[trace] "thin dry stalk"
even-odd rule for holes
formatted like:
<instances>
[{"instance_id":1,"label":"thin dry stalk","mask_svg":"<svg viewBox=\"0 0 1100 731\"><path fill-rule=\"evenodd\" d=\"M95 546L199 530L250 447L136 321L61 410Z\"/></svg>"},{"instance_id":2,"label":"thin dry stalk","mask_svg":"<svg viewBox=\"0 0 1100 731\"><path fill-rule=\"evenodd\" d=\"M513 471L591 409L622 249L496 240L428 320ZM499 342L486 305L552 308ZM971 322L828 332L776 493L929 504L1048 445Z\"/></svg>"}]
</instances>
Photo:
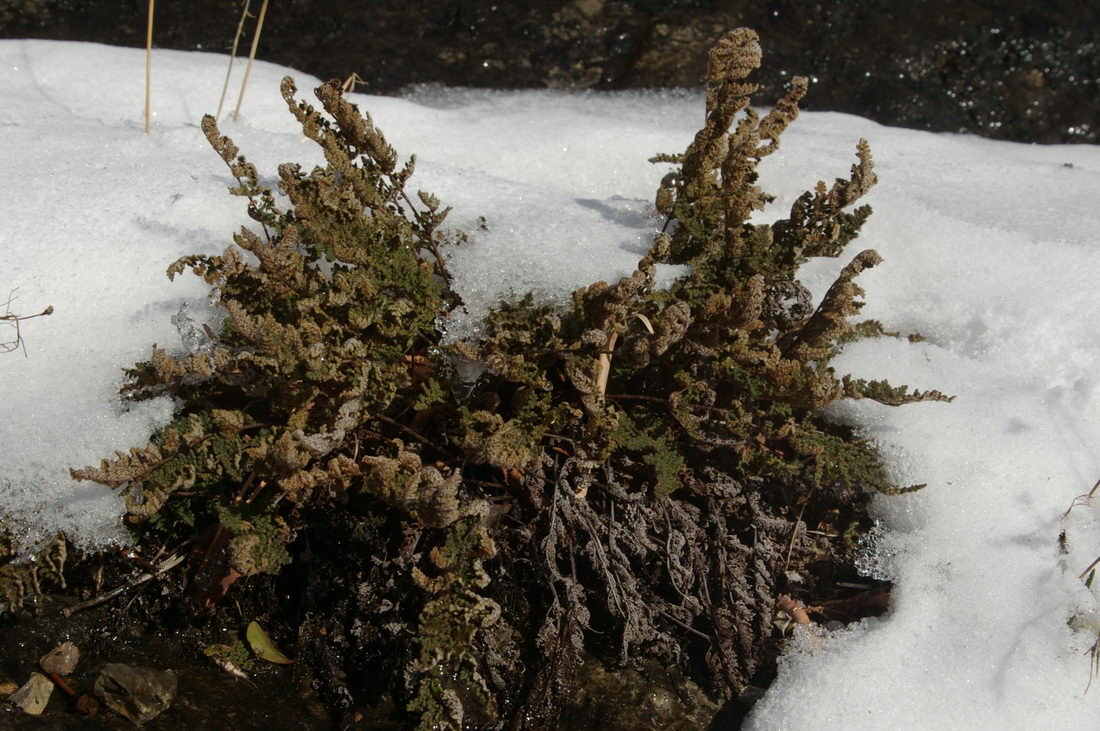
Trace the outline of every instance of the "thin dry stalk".
<instances>
[{"instance_id":1,"label":"thin dry stalk","mask_svg":"<svg viewBox=\"0 0 1100 731\"><path fill-rule=\"evenodd\" d=\"M1089 575L1097 566L1100 562L1100 557L1095 558L1090 565L1079 574L1078 578L1082 580L1086 580L1087 584L1091 583L1091 579L1086 579Z\"/></svg>"},{"instance_id":2,"label":"thin dry stalk","mask_svg":"<svg viewBox=\"0 0 1100 731\"><path fill-rule=\"evenodd\" d=\"M1100 636L1099 634L1095 642L1084 652L1090 656L1090 666L1089 679L1085 691L1087 694L1091 686L1092 682L1100 671Z\"/></svg>"},{"instance_id":3,"label":"thin dry stalk","mask_svg":"<svg viewBox=\"0 0 1100 731\"><path fill-rule=\"evenodd\" d=\"M1061 520L1064 521L1076 506L1089 506L1100 488L1100 479L1096 482L1087 494L1080 495L1075 498L1068 509L1062 515ZM1086 586L1091 587L1093 580L1092 574L1100 563L1100 555L1079 574L1078 578L1086 582ZM1064 541L1064 530L1062 536L1059 541Z\"/></svg>"},{"instance_id":4,"label":"thin dry stalk","mask_svg":"<svg viewBox=\"0 0 1100 731\"><path fill-rule=\"evenodd\" d=\"M598 357L598 370L596 384L599 395L602 399L606 394L606 389L611 367L613 352L618 339L618 333L612 331ZM639 319L651 335L656 334L651 322L643 313L633 313L634 317Z\"/></svg>"},{"instance_id":5,"label":"thin dry stalk","mask_svg":"<svg viewBox=\"0 0 1100 731\"><path fill-rule=\"evenodd\" d=\"M7 300L3 304L5 309L3 314L0 314L0 323L9 325L16 331L13 340L0 341L0 352L11 352L22 348L26 356L26 350L20 328L20 323L29 319L51 315L54 310L52 305L47 307L43 311L33 315L22 316L12 313L10 307L15 298L14 291L8 294Z\"/></svg>"},{"instance_id":6,"label":"thin dry stalk","mask_svg":"<svg viewBox=\"0 0 1100 731\"><path fill-rule=\"evenodd\" d=\"M612 332L609 336L603 349L600 353L598 359L598 372L596 382L597 389L601 399L605 394L612 361L612 356L618 337L618 332Z\"/></svg>"},{"instance_id":7,"label":"thin dry stalk","mask_svg":"<svg viewBox=\"0 0 1100 731\"><path fill-rule=\"evenodd\" d=\"M177 566L186 558L186 554L177 554L166 560L156 567L153 573L144 573L128 583L119 586L101 595L78 603L61 610L66 618L77 612L106 602L122 593L128 589L138 586Z\"/></svg>"},{"instance_id":8,"label":"thin dry stalk","mask_svg":"<svg viewBox=\"0 0 1100 731\"><path fill-rule=\"evenodd\" d=\"M812 622L804 606L800 603L786 595L782 595L777 598L776 605L778 609L787 613L796 624L810 625Z\"/></svg>"},{"instance_id":9,"label":"thin dry stalk","mask_svg":"<svg viewBox=\"0 0 1100 731\"><path fill-rule=\"evenodd\" d=\"M249 56L244 75L241 89L233 116L233 120L237 122L239 115L239 111L242 103L251 69L256 53L269 0L263 0L257 23Z\"/></svg>"},{"instance_id":10,"label":"thin dry stalk","mask_svg":"<svg viewBox=\"0 0 1100 731\"><path fill-rule=\"evenodd\" d=\"M354 92L356 85L366 85L367 82L362 79L357 73L353 72L343 83L341 87L345 93Z\"/></svg>"},{"instance_id":11,"label":"thin dry stalk","mask_svg":"<svg viewBox=\"0 0 1100 731\"><path fill-rule=\"evenodd\" d=\"M246 18L250 16L248 13L251 0L245 0L241 17L233 40L229 62L223 88L215 116L215 119L220 119L223 106L234 61L236 56L239 40L243 33L243 29Z\"/></svg>"},{"instance_id":12,"label":"thin dry stalk","mask_svg":"<svg viewBox=\"0 0 1100 731\"><path fill-rule=\"evenodd\" d=\"M145 111L144 130L145 134L150 134L151 128L151 53L152 45L154 12L155 0L149 0L148 7L146 55L145 82Z\"/></svg>"},{"instance_id":13,"label":"thin dry stalk","mask_svg":"<svg viewBox=\"0 0 1100 731\"><path fill-rule=\"evenodd\" d=\"M1064 521L1068 515L1072 512L1073 508L1079 505L1085 506L1089 504L1100 487L1100 480L1097 481L1088 493L1076 497L1073 501L1070 506L1063 514L1061 518Z\"/></svg>"}]
</instances>

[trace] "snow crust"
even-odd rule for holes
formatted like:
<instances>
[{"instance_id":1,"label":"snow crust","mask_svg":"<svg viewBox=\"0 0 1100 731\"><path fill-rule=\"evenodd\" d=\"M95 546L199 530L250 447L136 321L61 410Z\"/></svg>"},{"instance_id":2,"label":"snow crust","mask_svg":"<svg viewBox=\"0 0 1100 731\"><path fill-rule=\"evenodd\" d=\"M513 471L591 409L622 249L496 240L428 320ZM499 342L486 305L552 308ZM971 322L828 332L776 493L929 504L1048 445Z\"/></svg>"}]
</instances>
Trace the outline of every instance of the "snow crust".
<instances>
[{"instance_id":1,"label":"snow crust","mask_svg":"<svg viewBox=\"0 0 1100 731\"><path fill-rule=\"evenodd\" d=\"M1100 269L1100 147L1032 146L890 128L846 114L807 113L785 134L781 150L763 164L761 185L778 199L761 218L778 217L816 180L846 175L859 137L870 139L881 184L867 197L876 210L856 245L877 249L887 261L859 277L868 299L864 314L925 342L885 339L851 345L836 363L838 371L954 393L957 400L893 409L869 402L840 402L831 413L880 442L899 481L929 486L915 495L877 498L874 509L883 526L868 564L895 581L890 613L823 637L806 636L786 653L778 681L759 702L747 726L756 729L964 729L1097 728L1100 690L1085 694L1093 635L1069 629L1071 618L1100 621L1095 597L1076 577L1100 551L1100 515L1088 504L1061 516L1100 476L1100 337L1096 276ZM184 253L221 252L235 228L248 223L241 201L227 196L228 171L204 141L197 121L218 102L226 59L221 55L157 51L154 58L154 133L142 135L143 57L140 51L77 43L0 40L0 127L7 183L0 187L0 304L14 290L11 311L29 315L52 303L56 314L23 323L26 353L0 354L0 510L40 537L59 528L95 545L120 540L120 503L110 490L70 481L67 471L144 442L173 412L166 399L124 408L116 398L124 368L148 356L151 344L182 348L173 315L213 321L203 284L188 274L169 284L165 267ZM702 119L702 97L691 93L566 94L426 89L398 99L355 95L400 153L419 156L413 183L454 207L449 223L471 234L450 264L474 313L510 291L558 298L579 285L629 274L654 232L650 200L667 166L646 163L653 153L682 151ZM304 95L318 80L271 64L254 66L241 121L221 124L265 176L284 161L320 162L312 143L304 143L278 93L279 78L291 72ZM802 271L803 281L820 298L846 259L814 261ZM451 324L455 337L476 332L474 316ZM1058 550L1064 529L1069 553Z\"/></svg>"}]
</instances>

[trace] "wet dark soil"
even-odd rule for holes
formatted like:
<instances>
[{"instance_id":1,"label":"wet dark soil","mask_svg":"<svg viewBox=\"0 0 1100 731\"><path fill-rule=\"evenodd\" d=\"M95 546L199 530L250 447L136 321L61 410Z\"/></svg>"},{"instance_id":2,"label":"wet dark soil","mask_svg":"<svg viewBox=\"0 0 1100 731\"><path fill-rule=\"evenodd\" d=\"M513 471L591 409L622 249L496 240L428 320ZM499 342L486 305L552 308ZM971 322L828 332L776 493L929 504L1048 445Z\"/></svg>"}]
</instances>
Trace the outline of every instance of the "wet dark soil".
<instances>
[{"instance_id":1,"label":"wet dark soil","mask_svg":"<svg viewBox=\"0 0 1100 731\"><path fill-rule=\"evenodd\" d=\"M416 84L508 88L604 88L699 87L705 74L707 51L723 31L743 25L757 29L766 52L762 98L774 98L793 75L809 75L813 82L802 108L848 112L889 124L938 131L968 131L994 138L1035 142L1098 142L1100 131L1100 5L1089 0L915 0L747 0L737 3L714 0L537 0L520 4L488 0L405 1L283 0L269 4L258 56L328 79L358 73L372 93L394 93ZM0 4L0 38L34 37L144 46L147 0L11 0ZM155 42L158 47L223 52L230 48L243 1L193 0L157 4ZM262 0L252 0L253 13Z\"/></svg>"},{"instance_id":2,"label":"wet dark soil","mask_svg":"<svg viewBox=\"0 0 1100 731\"><path fill-rule=\"evenodd\" d=\"M76 701L93 693L94 681L105 663L120 663L175 672L179 689L170 709L143 726L153 731L186 728L263 729L273 731L305 729L397 729L415 726L415 717L400 713L390 693L395 659L372 653L371 625L390 626L373 616L381 602L369 585L377 578L354 568L360 561L349 551L333 562L302 561L279 577L258 576L236 581L226 596L212 604L198 599L187 577L194 574L185 562L145 583L133 585L149 566L120 550L83 556L71 549L64 590L27 601L19 612L0 614L0 682L24 683L32 672L41 672L38 659L62 642L73 642L82 654L74 672L62 680L73 693L56 686L43 715L33 717L0 700L0 730L133 729L131 722L102 707L90 718ZM723 703L715 701L677 669L646 660L634 668L611 667L589 656L579 669L576 687L562 708L561 728L626 731L634 728L737 729L754 702L776 678L776 658L787 627L770 640L771 648L743 693ZM823 583L813 594L836 598L819 602L814 618L831 627L881 613L887 605L889 584L860 577L849 568L834 576L835 567L822 564L813 568ZM247 679L236 677L205 654L206 648L244 638L247 623L258 619L284 653L299 660L293 665L275 665L256 659ZM94 607L79 607L121 585L127 590ZM792 585L786 588L796 594L805 592Z\"/></svg>"},{"instance_id":3,"label":"wet dark soil","mask_svg":"<svg viewBox=\"0 0 1100 731\"><path fill-rule=\"evenodd\" d=\"M105 663L123 663L175 672L178 678L178 694L169 709L142 727L151 731L175 729L330 729L331 719L297 667L265 664L254 673L251 682L235 678L214 664L201 649L228 629L213 625L203 629L149 625L125 609L134 592L107 604L80 612L67 619L61 609L74 603L72 596L45 596L22 614L0 618L0 681L24 682L31 672L38 671L38 659L62 641L69 640L78 646L82 655L74 673L63 680L76 693L72 697L56 687L42 716L31 716L9 705L0 705L0 729L40 730L71 729L134 729L133 723L103 708L92 718L76 710L76 698L91 693L97 674Z\"/></svg>"}]
</instances>

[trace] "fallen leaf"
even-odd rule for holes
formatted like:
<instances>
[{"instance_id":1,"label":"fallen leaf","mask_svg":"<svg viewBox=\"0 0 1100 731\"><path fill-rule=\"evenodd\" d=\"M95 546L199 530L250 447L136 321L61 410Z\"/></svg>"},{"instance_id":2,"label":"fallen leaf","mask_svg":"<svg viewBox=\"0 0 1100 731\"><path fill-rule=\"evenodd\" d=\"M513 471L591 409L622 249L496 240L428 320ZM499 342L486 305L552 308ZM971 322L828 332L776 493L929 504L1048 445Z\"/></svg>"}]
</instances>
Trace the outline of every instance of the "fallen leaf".
<instances>
[{"instance_id":1,"label":"fallen leaf","mask_svg":"<svg viewBox=\"0 0 1100 731\"><path fill-rule=\"evenodd\" d=\"M286 657L277 647L263 628L257 622L253 621L247 626L246 637L248 642L256 656L269 662L280 664L293 664L295 660Z\"/></svg>"}]
</instances>

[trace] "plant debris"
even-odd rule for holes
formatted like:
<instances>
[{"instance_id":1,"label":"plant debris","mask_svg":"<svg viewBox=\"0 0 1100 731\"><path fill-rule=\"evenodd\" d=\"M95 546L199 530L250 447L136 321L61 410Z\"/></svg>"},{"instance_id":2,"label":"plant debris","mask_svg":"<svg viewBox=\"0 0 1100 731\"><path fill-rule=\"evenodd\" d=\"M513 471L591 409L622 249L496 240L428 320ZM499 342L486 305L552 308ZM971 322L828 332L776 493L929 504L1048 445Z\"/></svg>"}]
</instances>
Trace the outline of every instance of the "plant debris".
<instances>
[{"instance_id":1,"label":"plant debris","mask_svg":"<svg viewBox=\"0 0 1100 731\"><path fill-rule=\"evenodd\" d=\"M267 633L257 622L253 621L248 624L246 637L253 653L259 658L275 664L293 664L294 660L286 657L275 644Z\"/></svg>"}]
</instances>

